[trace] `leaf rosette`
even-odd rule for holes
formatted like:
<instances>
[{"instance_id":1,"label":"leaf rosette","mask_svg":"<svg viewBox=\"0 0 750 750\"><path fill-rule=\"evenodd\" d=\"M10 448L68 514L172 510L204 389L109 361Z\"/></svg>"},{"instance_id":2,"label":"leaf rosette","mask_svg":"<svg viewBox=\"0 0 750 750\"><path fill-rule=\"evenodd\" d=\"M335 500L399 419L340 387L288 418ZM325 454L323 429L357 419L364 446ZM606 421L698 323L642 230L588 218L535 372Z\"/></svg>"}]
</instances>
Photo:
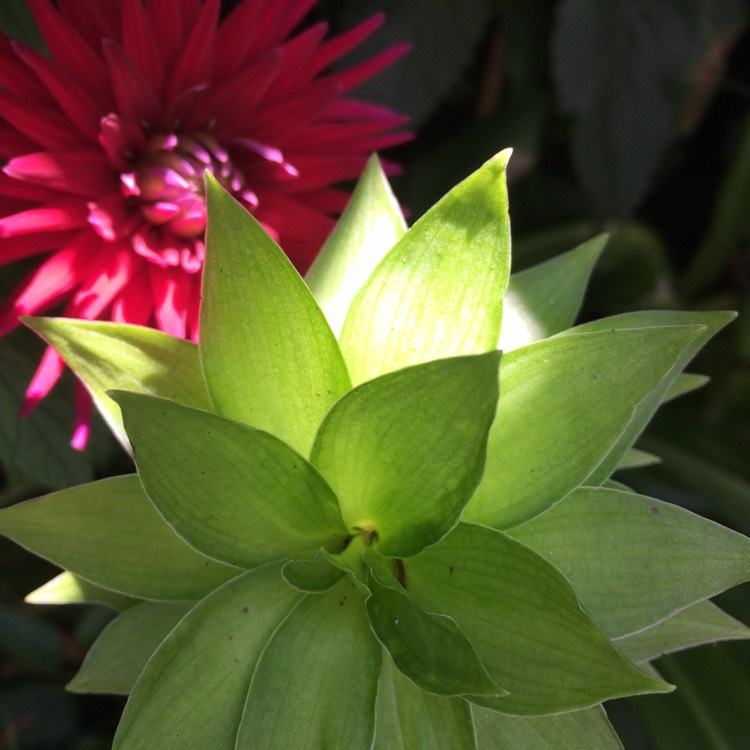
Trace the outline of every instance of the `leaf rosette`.
<instances>
[{"instance_id":1,"label":"leaf rosette","mask_svg":"<svg viewBox=\"0 0 750 750\"><path fill-rule=\"evenodd\" d=\"M203 747L314 750L443 747L457 750L548 747L619 748L601 703L609 698L671 689L647 663L661 654L711 640L746 637L748 630L706 600L750 576L750 540L679 508L636 494L609 480L614 470L652 460L631 447L659 404L690 385L682 370L700 347L733 317L726 313L639 312L571 328L603 238L596 238L557 259L512 276L505 171L508 153L501 153L451 191L408 231L376 158L371 161L344 216L304 281L257 222L209 176L206 184L209 218L199 346L144 328L109 323L37 318L25 321L58 350L87 386L102 414L135 461L137 472L62 491L0 511L0 531L67 571L29 596L35 602L102 601L121 610L93 647L69 689L130 694L113 746L118 749Z\"/></svg>"}]
</instances>

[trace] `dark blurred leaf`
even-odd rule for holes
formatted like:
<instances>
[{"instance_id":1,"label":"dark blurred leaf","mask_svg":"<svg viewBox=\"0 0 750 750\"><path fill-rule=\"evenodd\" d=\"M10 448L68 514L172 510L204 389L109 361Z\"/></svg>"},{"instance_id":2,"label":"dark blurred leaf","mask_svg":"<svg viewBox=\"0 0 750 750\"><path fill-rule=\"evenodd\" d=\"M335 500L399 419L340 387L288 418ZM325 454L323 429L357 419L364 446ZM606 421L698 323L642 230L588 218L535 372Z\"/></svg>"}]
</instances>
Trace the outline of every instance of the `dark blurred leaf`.
<instances>
[{"instance_id":1,"label":"dark blurred leaf","mask_svg":"<svg viewBox=\"0 0 750 750\"><path fill-rule=\"evenodd\" d=\"M26 750L57 750L73 747L72 736L78 724L76 703L72 696L64 692L61 688L38 683L13 683L0 686L0 741L5 741L3 747Z\"/></svg>"},{"instance_id":2,"label":"dark blurred leaf","mask_svg":"<svg viewBox=\"0 0 750 750\"><path fill-rule=\"evenodd\" d=\"M336 19L340 28L349 28L377 11L386 13L386 23L377 33L345 58L344 64L348 66L354 61L365 59L394 44L406 42L413 44L411 52L402 60L356 89L357 98L387 106L409 115L414 125L422 123L445 98L473 57L494 9L493 0L360 0L351 2L323 5L323 12Z\"/></svg>"},{"instance_id":3,"label":"dark blurred leaf","mask_svg":"<svg viewBox=\"0 0 750 750\"><path fill-rule=\"evenodd\" d=\"M3 0L0 4L0 30L10 37L24 42L38 49L42 49L44 45L31 13L27 0Z\"/></svg>"},{"instance_id":4,"label":"dark blurred leaf","mask_svg":"<svg viewBox=\"0 0 750 750\"><path fill-rule=\"evenodd\" d=\"M71 379L67 377L57 386L54 393L46 399L27 417L19 417L25 391L37 365L42 348L27 331L19 331L0 342L0 413L3 417L0 421L0 459L13 478L30 478L43 487L60 488L89 481L93 476L89 452L80 453L69 446L73 426L73 396Z\"/></svg>"},{"instance_id":5,"label":"dark blurred leaf","mask_svg":"<svg viewBox=\"0 0 750 750\"><path fill-rule=\"evenodd\" d=\"M61 665L64 660L63 643L57 630L50 624L26 611L13 609L0 603L0 654L31 668L41 670L49 670Z\"/></svg>"},{"instance_id":6,"label":"dark blurred leaf","mask_svg":"<svg viewBox=\"0 0 750 750\"><path fill-rule=\"evenodd\" d=\"M626 218L645 192L666 146L675 135L696 68L707 49L736 28L742 15L742 6L738 0L713 3L700 0L564 0L559 4L553 40L553 72L561 108L574 117L571 144L573 159L581 182L600 211L608 217Z\"/></svg>"}]
</instances>

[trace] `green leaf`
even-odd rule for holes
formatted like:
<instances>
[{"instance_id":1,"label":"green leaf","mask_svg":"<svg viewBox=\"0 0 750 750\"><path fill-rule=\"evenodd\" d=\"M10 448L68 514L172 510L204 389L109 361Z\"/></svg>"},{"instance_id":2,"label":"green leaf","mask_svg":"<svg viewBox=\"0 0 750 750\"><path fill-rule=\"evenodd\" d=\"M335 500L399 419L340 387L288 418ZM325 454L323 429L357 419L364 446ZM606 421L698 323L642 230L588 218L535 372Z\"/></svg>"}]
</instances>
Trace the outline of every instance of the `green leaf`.
<instances>
[{"instance_id":1,"label":"green leaf","mask_svg":"<svg viewBox=\"0 0 750 750\"><path fill-rule=\"evenodd\" d=\"M617 468L618 471L633 468L640 468L657 464L661 461L660 457L650 453L636 449L631 448L625 455Z\"/></svg>"},{"instance_id":2,"label":"green leaf","mask_svg":"<svg viewBox=\"0 0 750 750\"><path fill-rule=\"evenodd\" d=\"M129 452L130 447L122 422L119 408L107 394L107 390L118 389L164 397L196 408L211 409L211 404L203 379L197 345L188 341L173 337L155 329L98 321L90 321L55 318L24 318L24 323L35 331L56 350L87 387L98 409L116 437Z\"/></svg>"},{"instance_id":3,"label":"green leaf","mask_svg":"<svg viewBox=\"0 0 750 750\"><path fill-rule=\"evenodd\" d=\"M344 574L344 570L332 563L330 558L323 550L318 550L315 554L306 559L290 560L284 565L282 572L284 579L295 588L306 593L319 593L328 590L339 581Z\"/></svg>"},{"instance_id":4,"label":"green leaf","mask_svg":"<svg viewBox=\"0 0 750 750\"><path fill-rule=\"evenodd\" d=\"M376 689L381 659L381 648L370 631L362 601L348 576L327 593L306 596L277 629L263 652L253 676L235 747L256 747L265 750L333 750L340 747L349 750L369 750L373 740Z\"/></svg>"},{"instance_id":5,"label":"green leaf","mask_svg":"<svg viewBox=\"0 0 750 750\"><path fill-rule=\"evenodd\" d=\"M305 280L319 305L324 312L334 334L339 335L351 301L379 262L406 230L405 221L377 156L372 155L344 212L306 275Z\"/></svg>"},{"instance_id":6,"label":"green leaf","mask_svg":"<svg viewBox=\"0 0 750 750\"><path fill-rule=\"evenodd\" d=\"M424 750L428 748L449 748L453 750L477 750L469 704L462 699L445 697L431 694L421 689L397 670L386 653L383 658L378 688L374 750Z\"/></svg>"},{"instance_id":7,"label":"green leaf","mask_svg":"<svg viewBox=\"0 0 750 750\"><path fill-rule=\"evenodd\" d=\"M373 575L368 583L371 593L365 604L372 631L388 651L396 666L420 688L439 695L456 696L464 694L499 695L508 694L503 688L491 680L471 644L449 616L428 613L413 601L389 569L389 563L369 547L363 555Z\"/></svg>"},{"instance_id":8,"label":"green leaf","mask_svg":"<svg viewBox=\"0 0 750 750\"><path fill-rule=\"evenodd\" d=\"M96 693L129 694L149 659L167 635L192 607L192 603L143 602L129 609L107 625L88 652L78 673L66 687L72 692L85 693Z\"/></svg>"},{"instance_id":9,"label":"green leaf","mask_svg":"<svg viewBox=\"0 0 750 750\"><path fill-rule=\"evenodd\" d=\"M570 580L584 607L598 626L610 637L621 636L652 625L679 610L750 578L750 539L676 506L647 497L611 489L585 487L578 490L540 516L510 531L511 535L550 561Z\"/></svg>"},{"instance_id":10,"label":"green leaf","mask_svg":"<svg viewBox=\"0 0 750 750\"><path fill-rule=\"evenodd\" d=\"M682 650L706 643L727 640L750 638L750 629L709 601L701 601L646 629L617 640L616 645L627 657L634 661L644 661L654 659L664 654Z\"/></svg>"},{"instance_id":11,"label":"green leaf","mask_svg":"<svg viewBox=\"0 0 750 750\"><path fill-rule=\"evenodd\" d=\"M101 604L119 611L125 610L138 603L138 599L98 586L66 570L25 596L26 603L50 605L78 603L94 603Z\"/></svg>"},{"instance_id":12,"label":"green leaf","mask_svg":"<svg viewBox=\"0 0 750 750\"><path fill-rule=\"evenodd\" d=\"M195 606L162 643L138 680L127 704L115 737L113 750L183 750L187 747L224 749L233 748L248 687L259 658L271 635L303 595L286 585L281 577L279 564L270 564L245 573L216 590Z\"/></svg>"},{"instance_id":13,"label":"green leaf","mask_svg":"<svg viewBox=\"0 0 750 750\"><path fill-rule=\"evenodd\" d=\"M591 706L605 699L623 695L670 689L663 683L649 678L618 653L580 608L574 590L558 570L532 550L501 532L477 525L462 523L440 543L403 562L407 592L425 610L451 616L474 647L491 678L510 691L510 695L497 698L472 696L472 701L505 713L528 715L563 712Z\"/></svg>"},{"instance_id":14,"label":"green leaf","mask_svg":"<svg viewBox=\"0 0 750 750\"><path fill-rule=\"evenodd\" d=\"M241 567L250 567L341 542L346 535L335 497L325 482L308 462L275 436L203 411L189 408L167 400L117 391L113 396L122 407L126 429L135 449L139 476L150 499L180 536L208 556Z\"/></svg>"},{"instance_id":15,"label":"green leaf","mask_svg":"<svg viewBox=\"0 0 750 750\"><path fill-rule=\"evenodd\" d=\"M503 319L499 348L506 352L548 337L566 329L572 325L579 311L592 270L607 241L607 234L601 234L582 244L573 250L522 272L511 275L508 289L503 302Z\"/></svg>"},{"instance_id":16,"label":"green leaf","mask_svg":"<svg viewBox=\"0 0 750 750\"><path fill-rule=\"evenodd\" d=\"M499 748L515 748L526 750L622 750L622 746L603 709L599 706L589 709L551 716L529 717L519 717L503 715L477 706L471 706L478 740L478 750L495 750Z\"/></svg>"},{"instance_id":17,"label":"green leaf","mask_svg":"<svg viewBox=\"0 0 750 750\"><path fill-rule=\"evenodd\" d=\"M385 556L409 556L436 542L453 527L482 475L487 436L497 406L499 352L482 355L451 358L414 366L376 378L352 390L333 406L320 428L311 452L311 460L330 484L338 498L345 524L351 529L377 533L376 548Z\"/></svg>"},{"instance_id":18,"label":"green leaf","mask_svg":"<svg viewBox=\"0 0 750 750\"><path fill-rule=\"evenodd\" d=\"M240 573L238 569L210 560L186 545L161 518L145 494L136 475L109 478L30 500L0 511L0 531L31 551L105 588L140 598L160 600L193 600L201 597L221 583Z\"/></svg>"},{"instance_id":19,"label":"green leaf","mask_svg":"<svg viewBox=\"0 0 750 750\"><path fill-rule=\"evenodd\" d=\"M663 403L692 392L706 385L711 379L704 375L689 373L680 373L667 391L664 396Z\"/></svg>"},{"instance_id":20,"label":"green leaf","mask_svg":"<svg viewBox=\"0 0 750 750\"><path fill-rule=\"evenodd\" d=\"M586 478L585 484L599 484L611 475L627 451L633 444L659 407L684 368L695 355L711 338L736 317L734 312L707 312L642 311L623 314L587 323L576 327L561 335L575 335L581 332L609 331L624 329L641 329L662 326L676 326L703 325L706 329L688 344L674 363L668 375L661 380L637 406L627 427L606 457L590 476Z\"/></svg>"},{"instance_id":21,"label":"green leaf","mask_svg":"<svg viewBox=\"0 0 750 750\"><path fill-rule=\"evenodd\" d=\"M496 348L500 332L503 295L509 282L510 244L505 170L509 155L507 151L499 154L445 196L406 233L380 263L352 302L340 336L341 346L355 384L403 367L445 357L486 352Z\"/></svg>"},{"instance_id":22,"label":"green leaf","mask_svg":"<svg viewBox=\"0 0 750 750\"><path fill-rule=\"evenodd\" d=\"M208 389L218 414L270 432L306 456L318 425L331 405L350 388L350 383L344 362L330 327L307 287L283 252L248 212L224 191L210 174L206 178L208 221L201 315L201 356Z\"/></svg>"},{"instance_id":23,"label":"green leaf","mask_svg":"<svg viewBox=\"0 0 750 750\"><path fill-rule=\"evenodd\" d=\"M704 329L699 326L675 326L640 330L611 330L585 334L560 336L523 347L504 355L501 373L502 389L498 405L498 416L490 430L484 478L464 513L463 519L504 529L537 515L581 484L602 461L630 422L635 408L669 372L686 347Z\"/></svg>"}]
</instances>

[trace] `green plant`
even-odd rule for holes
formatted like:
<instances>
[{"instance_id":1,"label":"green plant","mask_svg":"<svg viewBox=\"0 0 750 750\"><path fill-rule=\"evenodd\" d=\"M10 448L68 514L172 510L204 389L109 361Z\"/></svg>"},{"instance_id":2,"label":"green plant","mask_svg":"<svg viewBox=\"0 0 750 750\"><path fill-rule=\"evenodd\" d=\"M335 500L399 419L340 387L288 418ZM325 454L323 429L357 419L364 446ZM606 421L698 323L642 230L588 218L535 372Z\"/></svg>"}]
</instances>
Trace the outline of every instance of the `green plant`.
<instances>
[{"instance_id":1,"label":"green plant","mask_svg":"<svg viewBox=\"0 0 750 750\"><path fill-rule=\"evenodd\" d=\"M371 162L340 223L304 283L268 235L209 175L206 185L209 215L199 346L150 329L106 323L48 319L27 320L75 369L123 446L133 449L137 473L68 489L0 511L0 531L67 570L29 598L36 602L103 601L122 610L93 647L70 689L130 694L114 748L373 748L620 747L600 703L612 697L670 690L648 662L659 655L708 641L747 637L750 632L707 599L750 577L750 539L677 507L633 492L610 476L615 470L653 460L631 446L661 403L703 382L682 370L704 343L734 317L731 313L638 312L572 327L587 280L606 238L596 238L558 258L510 277L510 239L504 176L508 153L501 153L455 188L408 231L376 160Z\"/></svg>"}]
</instances>

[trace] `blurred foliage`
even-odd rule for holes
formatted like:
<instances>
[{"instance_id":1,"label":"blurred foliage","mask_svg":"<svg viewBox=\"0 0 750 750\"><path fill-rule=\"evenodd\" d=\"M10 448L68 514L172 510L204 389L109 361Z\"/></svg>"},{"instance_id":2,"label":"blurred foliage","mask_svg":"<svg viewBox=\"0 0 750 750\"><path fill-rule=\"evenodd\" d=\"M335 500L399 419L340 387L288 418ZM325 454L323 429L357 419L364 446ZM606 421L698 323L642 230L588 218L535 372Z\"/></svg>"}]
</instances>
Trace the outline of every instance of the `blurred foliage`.
<instances>
[{"instance_id":1,"label":"blurred foliage","mask_svg":"<svg viewBox=\"0 0 750 750\"><path fill-rule=\"evenodd\" d=\"M387 12L387 24L344 62L349 63L397 41L411 41L412 54L355 93L409 114L418 138L388 155L403 167L393 186L414 220L444 192L500 149L512 145L510 198L516 271L565 251L605 228L612 236L593 277L583 319L639 308L737 309L742 317L705 349L690 369L712 378L705 388L666 405L638 446L663 458L661 464L620 473L620 480L641 491L685 506L750 534L750 41L748 0L361 0L320 0L311 16L329 20L333 31L344 30L376 9ZM84 651L111 616L104 607L30 607L21 598L55 573L48 566L7 541L0 541L0 750L59 748L90 750L108 747L123 701L65 694L63 687L77 669ZM663 658L657 665L680 689L672 695L619 701L609 709L628 750L745 749L750 732L750 644L732 643ZM128 470L128 462L98 423L90 449L79 455L67 447L72 420L72 384L68 377L30 418L16 418L41 345L24 329L0 341L0 506L41 492ZM40 44L24 0L5 0L0 6L0 27L13 37ZM720 603L746 623L750 622L750 590L747 585L725 595ZM24 271L20 267L0 278L2 297Z\"/></svg>"}]
</instances>

